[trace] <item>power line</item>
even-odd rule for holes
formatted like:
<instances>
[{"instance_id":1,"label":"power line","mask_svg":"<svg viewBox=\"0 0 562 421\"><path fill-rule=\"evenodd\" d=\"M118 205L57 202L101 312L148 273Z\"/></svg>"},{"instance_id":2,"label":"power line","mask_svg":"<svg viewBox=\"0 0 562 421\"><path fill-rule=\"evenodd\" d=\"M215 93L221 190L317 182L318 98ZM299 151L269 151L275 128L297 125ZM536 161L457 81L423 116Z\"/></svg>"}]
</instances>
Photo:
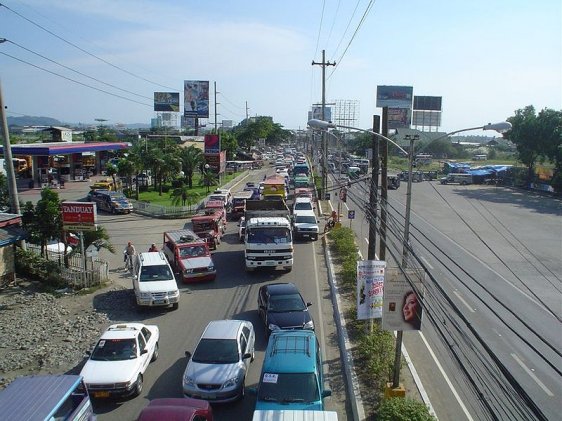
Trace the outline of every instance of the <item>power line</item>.
<instances>
[{"instance_id":1,"label":"power line","mask_svg":"<svg viewBox=\"0 0 562 421\"><path fill-rule=\"evenodd\" d=\"M118 70L136 78L152 84L158 86L168 89L172 91L176 91L177 89L166 86L142 77L133 73L106 60L94 54L87 51L76 44L69 41L46 28L5 5L5 4L0 3L0 7L4 7L8 10L35 26L39 28L67 44L92 57Z\"/></svg>"},{"instance_id":2,"label":"power line","mask_svg":"<svg viewBox=\"0 0 562 421\"><path fill-rule=\"evenodd\" d=\"M48 61L64 68L87 78L95 81L102 84L138 97L150 100L153 100L153 98L144 96L125 89L119 87L109 83L104 82L96 78L83 73L70 67L60 63L25 47L13 41L7 39L5 40L22 49L38 56Z\"/></svg>"},{"instance_id":3,"label":"power line","mask_svg":"<svg viewBox=\"0 0 562 421\"><path fill-rule=\"evenodd\" d=\"M147 104L116 94L110 92L87 84L70 78L39 66L8 54L0 51L0 54L11 58L15 60L31 66L44 71L53 75L60 77L64 79L75 83L107 94L122 99L142 105L147 106L153 108L153 104Z\"/></svg>"}]
</instances>

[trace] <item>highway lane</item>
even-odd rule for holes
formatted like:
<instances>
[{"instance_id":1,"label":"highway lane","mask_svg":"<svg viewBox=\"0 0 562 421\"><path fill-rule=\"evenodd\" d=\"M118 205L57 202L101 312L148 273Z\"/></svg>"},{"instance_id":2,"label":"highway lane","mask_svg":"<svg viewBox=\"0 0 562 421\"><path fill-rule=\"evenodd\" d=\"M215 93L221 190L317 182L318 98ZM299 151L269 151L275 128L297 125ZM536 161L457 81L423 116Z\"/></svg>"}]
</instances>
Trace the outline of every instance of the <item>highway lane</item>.
<instances>
[{"instance_id":1,"label":"highway lane","mask_svg":"<svg viewBox=\"0 0 562 421\"><path fill-rule=\"evenodd\" d=\"M337 411L342 419L349 419L342 373L322 247L320 242L295 243L295 263L292 272L286 273L281 271L246 274L244 268L243 245L237 241L237 222L229 222L227 234L218 249L213 255L218 272L217 279L212 283L180 285L181 295L180 308L176 311L154 309L138 310L134 313L136 320L159 326L161 335L159 359L150 365L145 375L144 389L140 397L122 402L95 402L95 410L100 420L112 420L135 419L142 408L152 399L163 397L182 397L181 380L187 361L184 352L193 350L204 328L210 320L229 318L239 318L252 321L256 331L256 358L251 367L246 382L246 387L257 386L266 344L263 322L257 317L257 293L259 286L269 282L294 282L299 288L305 300L314 303L310 308L317 326L317 332L325 357L325 372L334 395L325 401L328 409ZM104 255L110 262L110 267L118 284L131 288L131 277L122 270L121 250L129 239L133 241L139 252L147 250L152 242L160 245L164 230L190 227L186 220L156 220L133 214L121 216L100 215L100 223L107 228L118 251L116 255ZM251 420L256 398L247 394L243 401L227 405L216 405L214 409L216 420ZM123 305L131 305L132 292L127 292L130 300ZM254 178L260 181L262 173L255 172ZM115 309L115 316L121 316L119 309ZM233 187L233 192L242 187Z\"/></svg>"},{"instance_id":2,"label":"highway lane","mask_svg":"<svg viewBox=\"0 0 562 421\"><path fill-rule=\"evenodd\" d=\"M425 182L413 185L412 226L421 230L411 229L411 239L415 249L423 250L429 241L422 238L424 233L464 267L470 269L475 280L483 282L483 287L477 287L474 281L458 271L449 274L452 263L448 261L443 267L426 251L422 252L424 259L446 287L448 293L483 336L517 380L547 414L555 414L560 393L560 376L508 330L511 326L525 338L533 337L532 344L556 366L561 358L549 348L560 349L559 321L544 310L541 301L560 315L560 258L560 207L559 202L507 190L474 186L460 188ZM422 336L412 333L405 333L405 342L427 389L438 416L444 419L459 419L458 411L451 411L451 397L443 398L443 393L449 394L447 381L454 386L475 419L485 416L479 404L471 405L480 400L472 392L464 393L467 387L463 382L457 383L459 376L456 365L450 363L455 356L444 348L426 320ZM549 345L545 345L530 331L513 321L513 316L497 310L498 304L496 297L535 331L539 331ZM389 191L390 205L397 208L397 213L403 213L406 190ZM445 380L435 374L440 371L429 356L423 340L428 342L450 378ZM367 237L368 230L361 213L353 225L360 239ZM356 199L367 197L359 184L352 187ZM486 306L499 313L499 317L506 318L507 324L498 327L498 315L493 314ZM359 241L366 256L366 241ZM351 209L361 206L347 202ZM464 287L456 277L465 282L470 288ZM416 242L416 235L422 244Z\"/></svg>"}]
</instances>

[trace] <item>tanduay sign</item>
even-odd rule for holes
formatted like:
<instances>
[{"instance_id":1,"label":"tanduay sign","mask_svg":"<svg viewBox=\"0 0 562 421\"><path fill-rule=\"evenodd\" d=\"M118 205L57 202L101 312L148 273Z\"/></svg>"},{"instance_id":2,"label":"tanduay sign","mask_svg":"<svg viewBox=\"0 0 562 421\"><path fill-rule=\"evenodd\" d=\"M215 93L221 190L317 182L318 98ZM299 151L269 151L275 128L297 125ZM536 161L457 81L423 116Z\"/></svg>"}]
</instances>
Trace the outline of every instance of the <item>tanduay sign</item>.
<instances>
[{"instance_id":1,"label":"tanduay sign","mask_svg":"<svg viewBox=\"0 0 562 421\"><path fill-rule=\"evenodd\" d=\"M63 224L63 229L71 231L96 231L97 215L97 209L95 203L65 201L61 203L61 208Z\"/></svg>"}]
</instances>

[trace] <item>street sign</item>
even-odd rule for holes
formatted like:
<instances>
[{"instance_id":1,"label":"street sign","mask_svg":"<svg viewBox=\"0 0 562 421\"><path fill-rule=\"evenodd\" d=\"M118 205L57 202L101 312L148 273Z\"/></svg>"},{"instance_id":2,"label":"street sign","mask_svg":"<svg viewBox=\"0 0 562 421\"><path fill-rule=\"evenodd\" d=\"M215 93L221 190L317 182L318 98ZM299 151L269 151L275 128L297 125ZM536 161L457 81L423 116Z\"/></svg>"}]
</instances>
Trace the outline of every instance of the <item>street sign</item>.
<instances>
[{"instance_id":1,"label":"street sign","mask_svg":"<svg viewBox=\"0 0 562 421\"><path fill-rule=\"evenodd\" d=\"M355 210L348 210L348 219L353 220L351 219L355 219Z\"/></svg>"}]
</instances>

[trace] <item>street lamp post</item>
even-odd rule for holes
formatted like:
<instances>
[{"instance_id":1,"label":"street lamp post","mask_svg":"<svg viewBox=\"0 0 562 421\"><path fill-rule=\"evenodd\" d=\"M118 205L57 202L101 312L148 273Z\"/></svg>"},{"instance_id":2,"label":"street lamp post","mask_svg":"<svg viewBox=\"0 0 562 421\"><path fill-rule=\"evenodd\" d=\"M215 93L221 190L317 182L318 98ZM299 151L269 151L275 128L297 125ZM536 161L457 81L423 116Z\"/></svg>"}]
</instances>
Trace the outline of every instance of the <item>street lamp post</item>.
<instances>
[{"instance_id":1,"label":"street lamp post","mask_svg":"<svg viewBox=\"0 0 562 421\"><path fill-rule=\"evenodd\" d=\"M308 122L309 127L327 131L330 128L345 128L362 132L370 133L381 139L385 139L399 148L401 151L409 156L407 197L402 261L401 265L403 269L407 266L408 249L411 206L411 194L413 170L414 150L414 141L420 139L418 135L405 137L410 141L410 153L407 152L395 142L388 138L380 134L373 131L354 127L340 125L320 120L313 119ZM512 126L509 122L501 122L497 123L488 123L487 125L456 130L437 138L440 139L462 132L476 130L493 130L501 133L510 130ZM397 331L393 380L392 388L395 389L399 387L399 378L401 357L402 335L402 331Z\"/></svg>"}]
</instances>

